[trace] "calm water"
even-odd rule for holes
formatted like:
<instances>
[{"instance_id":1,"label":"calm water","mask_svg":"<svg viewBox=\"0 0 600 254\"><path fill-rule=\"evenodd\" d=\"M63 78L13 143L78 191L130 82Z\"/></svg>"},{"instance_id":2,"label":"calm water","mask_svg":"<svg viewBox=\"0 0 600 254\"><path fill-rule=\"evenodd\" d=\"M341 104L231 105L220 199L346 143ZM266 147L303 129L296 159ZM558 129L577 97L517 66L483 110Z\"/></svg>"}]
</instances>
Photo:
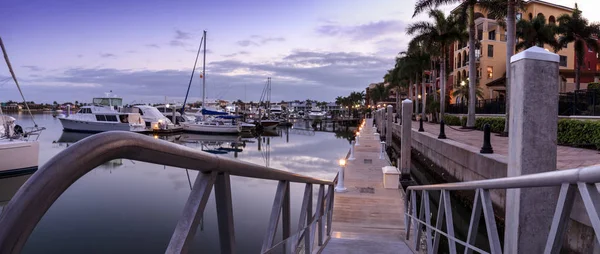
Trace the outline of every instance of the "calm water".
<instances>
[{"instance_id":1,"label":"calm water","mask_svg":"<svg viewBox=\"0 0 600 254\"><path fill-rule=\"evenodd\" d=\"M190 191L190 187L198 173L189 170L189 179L184 169L127 160L114 160L96 168L73 184L51 207L34 230L22 253L164 253ZM337 159L344 157L348 150L348 134L340 133L304 131L296 129L279 129L268 137L251 137L238 140L238 149L232 149L232 139L202 142L207 136L182 134L163 137L157 137L201 150L213 152L219 155L319 178L332 179L337 172ZM239 177L231 178L235 233L238 253L259 253L268 221L277 183L273 181ZM63 133L59 120L48 114L34 115L37 125L48 128L40 135L40 166L69 145L88 135L75 133ZM214 195L212 195L205 210L203 223L195 238L191 252L219 253L219 244ZM17 189L29 176L0 179L0 206L4 205ZM292 229L294 233L303 191L303 185L292 183ZM25 114L14 115L20 125L25 127L32 126L31 119ZM305 128L305 123L297 123L299 127Z\"/></svg>"}]
</instances>

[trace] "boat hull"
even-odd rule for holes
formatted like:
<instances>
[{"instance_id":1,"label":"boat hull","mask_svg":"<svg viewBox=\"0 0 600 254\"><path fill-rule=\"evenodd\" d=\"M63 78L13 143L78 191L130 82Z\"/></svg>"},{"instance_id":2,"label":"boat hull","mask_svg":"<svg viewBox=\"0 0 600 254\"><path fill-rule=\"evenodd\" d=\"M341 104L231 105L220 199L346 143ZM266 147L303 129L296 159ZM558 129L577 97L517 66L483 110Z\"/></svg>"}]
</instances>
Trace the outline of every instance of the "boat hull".
<instances>
[{"instance_id":1,"label":"boat hull","mask_svg":"<svg viewBox=\"0 0 600 254\"><path fill-rule=\"evenodd\" d=\"M263 128L266 129L275 129L279 123L278 121L266 120L262 120L260 123Z\"/></svg>"},{"instance_id":2,"label":"boat hull","mask_svg":"<svg viewBox=\"0 0 600 254\"><path fill-rule=\"evenodd\" d=\"M0 144L0 166L0 178L5 177L26 174L36 171L38 167L39 149L39 143L36 141L2 141Z\"/></svg>"},{"instance_id":3,"label":"boat hull","mask_svg":"<svg viewBox=\"0 0 600 254\"><path fill-rule=\"evenodd\" d=\"M131 127L128 123L112 122L90 122L86 121L76 120L65 118L59 118L64 130L70 131L87 132L93 132L116 131L132 131Z\"/></svg>"},{"instance_id":4,"label":"boat hull","mask_svg":"<svg viewBox=\"0 0 600 254\"><path fill-rule=\"evenodd\" d=\"M319 115L315 114L309 114L309 119L314 120L321 119L325 116L318 114Z\"/></svg>"},{"instance_id":5,"label":"boat hull","mask_svg":"<svg viewBox=\"0 0 600 254\"><path fill-rule=\"evenodd\" d=\"M238 126L226 125L213 125L191 124L184 124L183 129L185 132L200 133L225 134L236 134L240 132L240 127Z\"/></svg>"}]
</instances>

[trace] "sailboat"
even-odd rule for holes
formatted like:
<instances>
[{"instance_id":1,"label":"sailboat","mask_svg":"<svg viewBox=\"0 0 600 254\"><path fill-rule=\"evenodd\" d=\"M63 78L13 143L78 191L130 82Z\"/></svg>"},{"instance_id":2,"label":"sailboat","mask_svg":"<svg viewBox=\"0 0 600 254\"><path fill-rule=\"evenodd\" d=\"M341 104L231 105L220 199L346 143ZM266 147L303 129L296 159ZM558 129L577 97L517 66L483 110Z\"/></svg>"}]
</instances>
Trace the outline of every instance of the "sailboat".
<instances>
[{"instance_id":1,"label":"sailboat","mask_svg":"<svg viewBox=\"0 0 600 254\"><path fill-rule=\"evenodd\" d=\"M16 119L10 116L3 114L0 107L0 178L7 176L12 176L30 173L37 170L38 166L39 148L39 144L37 140L32 140L33 135L39 137L39 133L45 128L38 128L36 124L35 127L25 130L20 126L16 124ZM7 53L1 38L0 39L0 46L3 52L4 57L12 77L20 92L26 107L35 125L32 114L20 88L18 81L10 63Z\"/></svg>"},{"instance_id":2,"label":"sailboat","mask_svg":"<svg viewBox=\"0 0 600 254\"><path fill-rule=\"evenodd\" d=\"M201 76L203 85L203 92L202 103L201 118L196 120L195 122L185 122L182 124L183 130L189 132L219 134L236 134L241 132L241 128L237 122L237 116L230 116L228 113L205 109L206 91L205 75L206 53L206 38L207 32L204 30L200 47L203 48L203 64ZM192 79L195 68L195 64L192 72ZM191 78L190 80L190 86L191 84ZM188 87L188 93L189 91L189 85ZM196 60L197 62L198 54ZM187 101L187 94L186 99Z\"/></svg>"},{"instance_id":3,"label":"sailboat","mask_svg":"<svg viewBox=\"0 0 600 254\"><path fill-rule=\"evenodd\" d=\"M268 129L273 130L278 126L279 122L280 121L276 120L270 119L271 113L270 109L271 109L270 105L271 97L271 79L272 78L268 77L267 82L262 92L260 102L266 102L266 107L267 111L265 115L261 115L261 111L259 108L259 119L255 121L264 129Z\"/></svg>"}]
</instances>

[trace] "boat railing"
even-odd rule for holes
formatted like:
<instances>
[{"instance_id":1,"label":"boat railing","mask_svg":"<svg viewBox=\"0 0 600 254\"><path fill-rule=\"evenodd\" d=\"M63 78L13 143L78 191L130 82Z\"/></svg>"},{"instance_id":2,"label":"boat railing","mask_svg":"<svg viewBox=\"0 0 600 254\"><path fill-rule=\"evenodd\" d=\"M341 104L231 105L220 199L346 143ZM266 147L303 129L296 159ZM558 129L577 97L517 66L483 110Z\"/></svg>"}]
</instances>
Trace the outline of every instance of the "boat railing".
<instances>
[{"instance_id":1,"label":"boat railing","mask_svg":"<svg viewBox=\"0 0 600 254\"><path fill-rule=\"evenodd\" d=\"M189 248L211 193L214 186L217 215L219 240L222 253L235 253L234 225L230 175L278 181L277 187L266 234L263 240L261 253L271 253L283 250L287 253L311 253L322 248L331 234L331 228L334 193L334 186L337 180L324 180L222 157L165 141L130 132L113 131L94 135L80 141L59 153L40 168L18 191L0 215L0 253L19 253L35 227L50 207L68 187L91 170L104 163L114 159L128 159L199 171L199 172L175 230L171 237L166 253L185 253ZM305 184L297 231L292 235L291 226L290 182ZM276 234L281 217L282 241L275 244ZM313 202L313 185L319 185L315 205Z\"/></svg>"},{"instance_id":2,"label":"boat railing","mask_svg":"<svg viewBox=\"0 0 600 254\"><path fill-rule=\"evenodd\" d=\"M596 239L600 243L600 194L596 186L600 181L600 165L587 167L510 177L464 182L415 186L409 186L406 193L405 204L406 240L417 253L438 253L440 240L442 236L447 238L449 253L456 253L456 243L463 245L466 254L475 251L481 253L503 253L499 235L496 224L490 190L505 190L516 189L520 191L524 189L548 187L560 187L558 198L548 237L546 241L544 253L556 253L560 252L572 209L576 192L580 194L587 214L591 220ZM474 191L473 207L466 239L457 239L454 230L452 205L449 191L460 191L464 193ZM488 241L489 245L480 248L475 246L475 242L482 213L483 212ZM431 196L439 194L439 201L435 226L432 222L431 217L435 211L431 211L430 204L433 200ZM511 218L505 218L506 223L510 223ZM445 222L446 231L442 230ZM490 250L481 249L485 247ZM425 232L425 237L421 236ZM409 241L412 236L412 242ZM510 245L514 244L514 240Z\"/></svg>"}]
</instances>

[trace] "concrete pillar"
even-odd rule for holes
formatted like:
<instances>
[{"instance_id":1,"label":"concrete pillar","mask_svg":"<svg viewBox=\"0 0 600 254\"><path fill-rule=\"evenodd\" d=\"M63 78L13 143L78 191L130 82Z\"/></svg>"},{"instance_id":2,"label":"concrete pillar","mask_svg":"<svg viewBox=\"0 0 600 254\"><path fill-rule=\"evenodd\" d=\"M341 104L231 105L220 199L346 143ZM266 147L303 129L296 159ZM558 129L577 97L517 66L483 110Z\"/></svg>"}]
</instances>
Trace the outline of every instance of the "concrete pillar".
<instances>
[{"instance_id":1,"label":"concrete pillar","mask_svg":"<svg viewBox=\"0 0 600 254\"><path fill-rule=\"evenodd\" d=\"M405 99L402 103L402 110L401 114L402 119L401 134L401 141L400 162L399 167L401 175L401 179L405 179L410 178L410 172L411 150L411 137L412 129L411 127L412 123L411 119L412 115L413 103L410 99Z\"/></svg>"},{"instance_id":2,"label":"concrete pillar","mask_svg":"<svg viewBox=\"0 0 600 254\"><path fill-rule=\"evenodd\" d=\"M558 99L557 88L559 76L559 56L538 47L533 47L511 57L511 62L510 117L508 167L507 175L510 177L551 171L555 171L557 167L557 139ZM507 190L505 224L505 238L504 249L505 253L543 253L554 213L560 187L545 188L515 189Z\"/></svg>"},{"instance_id":3,"label":"concrete pillar","mask_svg":"<svg viewBox=\"0 0 600 254\"><path fill-rule=\"evenodd\" d=\"M386 142L388 146L391 146L392 142L393 118L393 106L389 105L387 107L387 112L386 137Z\"/></svg>"}]
</instances>

